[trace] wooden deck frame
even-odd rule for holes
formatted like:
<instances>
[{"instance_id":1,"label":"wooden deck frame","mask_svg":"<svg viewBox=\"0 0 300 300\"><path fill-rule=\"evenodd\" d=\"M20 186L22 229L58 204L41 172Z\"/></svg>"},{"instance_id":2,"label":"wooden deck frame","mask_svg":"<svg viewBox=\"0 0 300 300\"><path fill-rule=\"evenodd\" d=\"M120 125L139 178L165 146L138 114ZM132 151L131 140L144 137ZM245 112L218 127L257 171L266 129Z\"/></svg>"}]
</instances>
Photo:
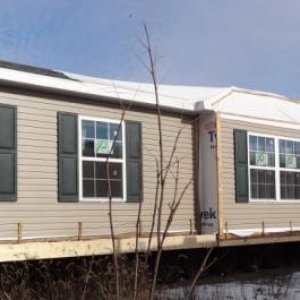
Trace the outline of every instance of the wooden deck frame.
<instances>
[{"instance_id":1,"label":"wooden deck frame","mask_svg":"<svg viewBox=\"0 0 300 300\"><path fill-rule=\"evenodd\" d=\"M281 243L285 243L300 242L300 232L298 231L291 232L287 231L288 232L276 233L264 233L264 236L260 233L255 234L248 237L239 238L231 234L227 234L227 237L222 239L218 239L218 246L221 247L225 247L244 246L270 244Z\"/></svg>"},{"instance_id":2,"label":"wooden deck frame","mask_svg":"<svg viewBox=\"0 0 300 300\"><path fill-rule=\"evenodd\" d=\"M112 243L111 238L107 237L91 239L83 239L79 240L75 237L74 239L66 240L49 241L44 240L26 241L26 240L11 242L4 242L0 244L0 262L7 262L31 260L68 258L75 257L110 255L112 254ZM281 243L300 242L300 232L293 232L293 234L288 232L279 234L270 234L251 236L244 238L239 238L228 233L225 239L214 234L196 235L197 234L187 235L180 235L168 236L165 241L164 246L164 251L173 250L202 249L217 247L229 247L246 246L268 244ZM135 253L136 237L120 237L116 239L117 250L119 254ZM148 237L139 237L139 251L143 252L147 250L148 242ZM152 252L157 250L157 239L153 238L151 248Z\"/></svg>"},{"instance_id":3,"label":"wooden deck frame","mask_svg":"<svg viewBox=\"0 0 300 300\"><path fill-rule=\"evenodd\" d=\"M6 243L0 244L0 262L21 261L25 260L48 259L88 256L101 255L112 255L112 242L110 238L98 238L100 239L82 240L46 241L24 241L20 243ZM207 248L215 247L217 245L216 236L212 234L208 235L191 235L169 236L166 239L164 243L164 250L179 250L184 249ZM136 248L136 240L134 236L129 238L122 238L116 239L117 250L121 254L130 253L134 253ZM139 251L146 251L148 246L148 238L143 238L139 238ZM151 248L153 252L157 249L157 239L153 238Z\"/></svg>"}]
</instances>

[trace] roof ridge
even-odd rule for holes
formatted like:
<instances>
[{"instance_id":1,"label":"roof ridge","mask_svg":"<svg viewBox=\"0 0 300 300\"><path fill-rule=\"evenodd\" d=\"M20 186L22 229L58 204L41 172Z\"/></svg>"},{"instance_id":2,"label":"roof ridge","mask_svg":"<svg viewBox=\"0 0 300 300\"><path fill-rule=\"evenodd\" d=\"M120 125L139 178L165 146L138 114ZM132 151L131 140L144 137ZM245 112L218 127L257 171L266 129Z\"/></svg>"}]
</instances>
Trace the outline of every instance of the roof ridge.
<instances>
[{"instance_id":1,"label":"roof ridge","mask_svg":"<svg viewBox=\"0 0 300 300\"><path fill-rule=\"evenodd\" d=\"M232 87L232 92L237 92L247 94L262 96L273 98L276 98L284 101L288 101L294 103L300 104L300 103L299 99L294 99L290 97L283 95L275 93L264 91L247 89L247 88Z\"/></svg>"}]
</instances>

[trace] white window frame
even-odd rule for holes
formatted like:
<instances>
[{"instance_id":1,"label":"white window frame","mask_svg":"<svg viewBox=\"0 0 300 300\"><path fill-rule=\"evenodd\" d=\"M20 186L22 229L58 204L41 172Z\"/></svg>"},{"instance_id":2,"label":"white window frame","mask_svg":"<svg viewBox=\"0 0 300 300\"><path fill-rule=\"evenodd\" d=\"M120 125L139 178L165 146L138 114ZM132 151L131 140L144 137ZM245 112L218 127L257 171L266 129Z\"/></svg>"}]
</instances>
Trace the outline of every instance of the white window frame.
<instances>
[{"instance_id":1,"label":"white window frame","mask_svg":"<svg viewBox=\"0 0 300 300\"><path fill-rule=\"evenodd\" d=\"M280 161L279 154L280 156L279 147L279 140L283 139L298 142L300 142L300 138L295 138L280 136L265 134L254 132L247 132L247 142L248 146L247 148L248 154L247 152L248 158L248 184L249 202L260 203L296 203L300 204L300 199L281 199L281 192L280 171L295 172L299 172L300 174L300 169L294 169L284 168L280 167ZM274 139L275 153L274 151L275 157L275 167L255 166L250 165L250 136L255 136L259 137L272 138ZM275 172L275 193L276 199L267 199L251 198L251 182L250 173L251 169L274 170Z\"/></svg>"},{"instance_id":2,"label":"white window frame","mask_svg":"<svg viewBox=\"0 0 300 300\"><path fill-rule=\"evenodd\" d=\"M113 119L101 118L80 115L78 118L78 153L79 153L78 157L79 191L79 201L84 202L109 202L109 197L102 198L104 197L93 198L89 197L83 197L83 187L82 166L82 162L85 161L102 162L106 162L108 158L92 157L86 157L82 155L82 121L87 120L85 121L104 122L118 124L118 126L121 122L122 128L122 159L116 158L109 158L109 162L115 162L122 163L122 176L123 194L123 198L115 198L117 197L112 198L112 202L127 202L127 193L126 158L126 145L125 126L125 122L123 121Z\"/></svg>"}]
</instances>

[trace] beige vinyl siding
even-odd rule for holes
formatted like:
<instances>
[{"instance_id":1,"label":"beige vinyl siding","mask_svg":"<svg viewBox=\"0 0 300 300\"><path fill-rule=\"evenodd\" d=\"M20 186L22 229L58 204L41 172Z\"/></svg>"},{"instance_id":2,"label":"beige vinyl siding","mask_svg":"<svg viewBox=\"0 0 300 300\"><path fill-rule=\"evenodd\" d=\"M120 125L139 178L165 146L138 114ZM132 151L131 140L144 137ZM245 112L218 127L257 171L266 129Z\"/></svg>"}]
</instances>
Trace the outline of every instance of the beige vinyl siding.
<instances>
[{"instance_id":1,"label":"beige vinyl siding","mask_svg":"<svg viewBox=\"0 0 300 300\"><path fill-rule=\"evenodd\" d=\"M236 203L235 200L234 150L233 139L233 129L241 129L257 133L281 136L295 138L300 138L300 131L277 127L267 126L256 123L244 122L226 119L222 119L221 125L222 131L221 129L223 152L223 172L224 194L224 223L227 222L228 229L252 229L256 228L261 230L263 221L266 229L273 227L281 227L290 228L290 221L293 227L300 226L300 203L289 203L282 201L267 203L263 201L259 202L241 203Z\"/></svg>"},{"instance_id":2,"label":"beige vinyl siding","mask_svg":"<svg viewBox=\"0 0 300 300\"><path fill-rule=\"evenodd\" d=\"M26 93L26 95L16 92L12 93L3 90L0 94L0 103L16 105L18 113L18 157L18 198L16 203L0 203L0 239L16 239L17 233L17 223L23 223L23 237L28 239L35 238L48 238L77 236L78 222L83 222L83 235L109 235L108 203L81 202L77 203L58 203L57 194L58 175L57 164L57 111L76 113L85 116L120 120L122 111L116 106L101 103L97 104L86 101L76 102L69 102L73 99L37 95ZM143 145L143 167L144 199L142 211L142 225L144 231L148 231L152 220L155 189L156 185L156 173L154 157L158 157L157 118L156 114L146 109L132 109L126 113L125 120L142 121ZM193 176L193 136L192 125L181 118L179 114L164 114L162 122L164 141L164 147L166 158L170 155L178 129L184 127L183 131L178 143L175 157L180 160L180 178L179 185L180 191ZM126 233L134 232L138 208L138 203L113 203L113 216L116 233ZM190 231L190 219L195 225L194 204L194 187L192 183L184 196L173 222L172 231ZM166 186L164 211L162 219L165 223L169 213L168 205L173 198L175 182L171 174Z\"/></svg>"}]
</instances>

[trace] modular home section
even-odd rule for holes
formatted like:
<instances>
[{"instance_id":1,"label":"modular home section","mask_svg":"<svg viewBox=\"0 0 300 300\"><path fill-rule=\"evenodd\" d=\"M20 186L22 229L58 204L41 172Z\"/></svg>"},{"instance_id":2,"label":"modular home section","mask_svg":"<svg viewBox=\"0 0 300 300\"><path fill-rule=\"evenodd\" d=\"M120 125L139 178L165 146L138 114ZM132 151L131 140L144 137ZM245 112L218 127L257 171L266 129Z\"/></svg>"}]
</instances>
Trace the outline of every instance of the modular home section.
<instances>
[{"instance_id":1,"label":"modular home section","mask_svg":"<svg viewBox=\"0 0 300 300\"><path fill-rule=\"evenodd\" d=\"M142 203L140 231L144 250L152 225L158 220L153 217L157 195L160 191L157 165L160 159L158 123L154 85L94 78L61 72L42 72L29 68L17 68L0 62L0 217L0 241L44 240L94 239L94 250L97 244L95 238L106 239L105 245L111 245L111 230L109 220L109 210L111 197L114 231L126 251L134 250L135 238L128 242L124 237L135 237L139 207ZM187 187L168 233L168 249L203 247L221 245L224 239L234 239L244 243L244 238L278 232L291 235L300 229L299 219L300 205L300 107L298 102L279 95L236 88L217 88L159 85L159 104L162 114L163 157L165 167L172 155L171 168L165 184L162 216L162 229L169 218L173 200ZM86 243L81 253L88 253L91 244ZM98 254L112 252L103 248ZM76 256L76 249L68 249ZM157 229L154 225L154 235Z\"/></svg>"},{"instance_id":2,"label":"modular home section","mask_svg":"<svg viewBox=\"0 0 300 300\"><path fill-rule=\"evenodd\" d=\"M10 132L16 125L16 136L9 133L10 139L6 140L7 144L2 144L2 137L6 132L0 131L0 159L1 171L5 168L10 172L0 184L0 240L17 240L18 224L22 224L22 239L51 239L76 237L78 233L78 223L82 224L82 237L110 236L110 230L108 214L109 202L105 195L109 184L103 176L103 162L108 156L108 149L112 139L116 140L113 151L109 157L111 168L110 172L113 201L113 220L116 234L131 235L135 232L139 201L143 201L141 221L143 233L149 232L153 217L157 177L156 162L158 155L158 140L157 115L153 109L138 107L127 110L119 132L117 128L122 120L122 110L119 105L108 104L104 101L97 102L89 101L83 98L74 100L68 97L54 96L15 89L7 89L0 93L0 110L6 119L15 114L15 121L5 122L4 128ZM193 177L194 163L193 130L193 117L174 112L163 112L162 120L165 160L171 154L178 131L182 129L176 148L175 158L178 163L179 180L178 184L171 175L166 182L165 197L162 219L164 225L170 213L169 205L174 196L175 184L181 190ZM196 229L194 182L185 193L170 229L170 233L187 234ZM15 108L10 115L2 109L11 106ZM177 164L173 164L172 173L176 172ZM9 152L9 160L3 157ZM16 161L16 168L10 168Z\"/></svg>"},{"instance_id":3,"label":"modular home section","mask_svg":"<svg viewBox=\"0 0 300 300\"><path fill-rule=\"evenodd\" d=\"M222 137L224 165L223 171L224 189L224 225L227 231L238 236L250 236L265 233L300 231L300 223L299 215L300 207L300 137L299 130L260 124L260 122L249 122L225 118L222 121Z\"/></svg>"}]
</instances>

